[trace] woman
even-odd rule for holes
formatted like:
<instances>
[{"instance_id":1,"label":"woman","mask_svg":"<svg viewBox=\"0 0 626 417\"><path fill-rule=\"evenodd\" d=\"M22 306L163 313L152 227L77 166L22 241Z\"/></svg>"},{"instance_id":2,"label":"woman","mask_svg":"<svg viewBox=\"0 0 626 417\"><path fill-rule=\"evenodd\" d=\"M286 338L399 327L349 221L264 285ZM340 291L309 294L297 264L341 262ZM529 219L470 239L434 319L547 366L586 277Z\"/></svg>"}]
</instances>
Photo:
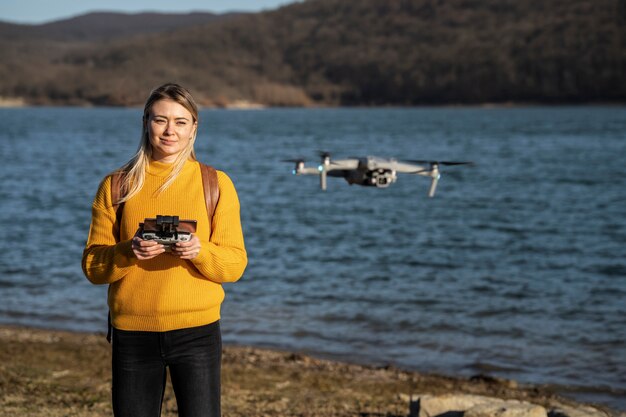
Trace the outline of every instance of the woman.
<instances>
[{"instance_id":1,"label":"woman","mask_svg":"<svg viewBox=\"0 0 626 417\"><path fill-rule=\"evenodd\" d=\"M109 284L108 299L113 338L112 383L113 408L115 416L159 416L168 367L180 416L220 416L220 369L221 361L220 306L224 296L221 283L236 281L242 276L247 260L240 220L238 197L233 184L225 173L218 171L219 199L212 218L208 218L200 166L195 156L194 147L198 124L198 110L190 93L179 85L165 84L154 90L145 104L141 142L136 155L125 165L102 181L93 202L91 226L82 262L85 275L93 284ZM158 215L170 215L197 221L197 229L188 242L177 242L170 250L153 240L142 240L137 226L147 218L154 218ZM119 178L120 199L113 201L112 194L117 195L112 179Z\"/></svg>"}]
</instances>

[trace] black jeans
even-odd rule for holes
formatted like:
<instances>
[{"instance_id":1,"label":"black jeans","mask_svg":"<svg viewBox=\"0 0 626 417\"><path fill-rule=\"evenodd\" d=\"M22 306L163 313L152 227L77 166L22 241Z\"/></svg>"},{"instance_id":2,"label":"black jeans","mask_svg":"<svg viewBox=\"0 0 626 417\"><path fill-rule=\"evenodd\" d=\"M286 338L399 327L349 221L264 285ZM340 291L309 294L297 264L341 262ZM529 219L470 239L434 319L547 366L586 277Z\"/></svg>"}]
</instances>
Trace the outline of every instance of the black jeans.
<instances>
[{"instance_id":1,"label":"black jeans","mask_svg":"<svg viewBox=\"0 0 626 417\"><path fill-rule=\"evenodd\" d=\"M205 326L162 332L123 331L113 328L112 391L113 409L115 417L160 417L163 396L166 382L166 367L169 367L171 379L177 402L179 417L220 417L220 378L222 345L219 321Z\"/></svg>"}]
</instances>

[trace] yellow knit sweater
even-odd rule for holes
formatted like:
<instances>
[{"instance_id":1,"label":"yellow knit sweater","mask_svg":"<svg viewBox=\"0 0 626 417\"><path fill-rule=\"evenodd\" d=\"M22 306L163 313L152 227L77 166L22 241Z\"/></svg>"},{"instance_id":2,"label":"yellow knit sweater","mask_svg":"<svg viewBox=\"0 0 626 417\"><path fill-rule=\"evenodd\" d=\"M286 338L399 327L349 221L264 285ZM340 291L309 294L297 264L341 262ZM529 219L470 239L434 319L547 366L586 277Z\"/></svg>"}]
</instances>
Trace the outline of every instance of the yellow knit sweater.
<instances>
[{"instance_id":1,"label":"yellow knit sweater","mask_svg":"<svg viewBox=\"0 0 626 417\"><path fill-rule=\"evenodd\" d=\"M217 321L220 317L220 306L225 296L221 283L238 281L248 263L241 226L239 201L233 183L225 173L218 171L220 196L211 224L208 219L199 163L188 161L174 183L161 194L157 192L174 165L151 161L142 190L125 203L120 226L120 239L118 243L113 231L116 215L111 202L111 177L107 176L100 185L92 206L92 223L82 261L84 274L93 284L109 284L108 299L113 326L121 330L164 331L199 326ZM198 256L192 260L182 260L166 252L150 260L137 260L131 248L131 240L145 217L153 218L157 215L176 215L183 219L197 220L197 237L203 246Z\"/></svg>"}]
</instances>

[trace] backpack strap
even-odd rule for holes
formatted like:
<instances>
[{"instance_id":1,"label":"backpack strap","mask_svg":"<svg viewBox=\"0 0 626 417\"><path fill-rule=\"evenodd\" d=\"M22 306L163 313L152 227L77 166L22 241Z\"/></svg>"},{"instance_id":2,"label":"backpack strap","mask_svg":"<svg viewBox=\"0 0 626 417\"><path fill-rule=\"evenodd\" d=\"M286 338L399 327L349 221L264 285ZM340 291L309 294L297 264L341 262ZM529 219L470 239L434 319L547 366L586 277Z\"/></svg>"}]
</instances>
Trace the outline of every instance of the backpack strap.
<instances>
[{"instance_id":1,"label":"backpack strap","mask_svg":"<svg viewBox=\"0 0 626 417\"><path fill-rule=\"evenodd\" d=\"M200 163L204 193L207 210L208 218L212 221L213 216L219 199L219 188L216 168Z\"/></svg>"},{"instance_id":2,"label":"backpack strap","mask_svg":"<svg viewBox=\"0 0 626 417\"><path fill-rule=\"evenodd\" d=\"M124 203L119 203L119 199L121 198L121 190L122 174L118 172L111 175L111 202L116 214L116 218L114 230L115 235L118 242L120 238L121 218L124 206ZM108 343L111 343L112 337L112 331L111 314L109 309L107 316L107 330L106 339Z\"/></svg>"},{"instance_id":3,"label":"backpack strap","mask_svg":"<svg viewBox=\"0 0 626 417\"><path fill-rule=\"evenodd\" d=\"M123 213L124 203L120 203L119 201L121 197L121 186L123 177L122 173L117 172L111 175L111 197L112 205L116 213L116 223L117 227L114 231L119 242L120 234L120 229L122 213Z\"/></svg>"}]
</instances>

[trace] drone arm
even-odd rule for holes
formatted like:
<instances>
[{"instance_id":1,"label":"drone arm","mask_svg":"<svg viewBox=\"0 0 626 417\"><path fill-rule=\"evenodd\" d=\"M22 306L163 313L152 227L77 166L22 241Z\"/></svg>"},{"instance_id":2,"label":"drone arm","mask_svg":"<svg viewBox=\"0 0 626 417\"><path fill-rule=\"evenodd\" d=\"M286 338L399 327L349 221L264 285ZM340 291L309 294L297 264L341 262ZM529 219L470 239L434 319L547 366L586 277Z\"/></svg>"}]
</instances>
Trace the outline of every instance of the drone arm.
<instances>
[{"instance_id":1,"label":"drone arm","mask_svg":"<svg viewBox=\"0 0 626 417\"><path fill-rule=\"evenodd\" d=\"M322 190L326 190L327 184L327 173L330 167L330 155L326 152L322 152L320 156L321 156L321 163L318 168L320 177L320 187Z\"/></svg>"},{"instance_id":2,"label":"drone arm","mask_svg":"<svg viewBox=\"0 0 626 417\"><path fill-rule=\"evenodd\" d=\"M439 176L432 178L430 187L428 195L430 198L434 197L436 190L438 184Z\"/></svg>"},{"instance_id":3,"label":"drone arm","mask_svg":"<svg viewBox=\"0 0 626 417\"><path fill-rule=\"evenodd\" d=\"M433 164L430 171L431 183L428 195L430 198L434 197L438 183L439 180L441 176L439 170L438 164Z\"/></svg>"},{"instance_id":4,"label":"drone arm","mask_svg":"<svg viewBox=\"0 0 626 417\"><path fill-rule=\"evenodd\" d=\"M310 167L306 167L302 168L293 170L293 174L296 175L319 175L320 171L316 168Z\"/></svg>"}]
</instances>

